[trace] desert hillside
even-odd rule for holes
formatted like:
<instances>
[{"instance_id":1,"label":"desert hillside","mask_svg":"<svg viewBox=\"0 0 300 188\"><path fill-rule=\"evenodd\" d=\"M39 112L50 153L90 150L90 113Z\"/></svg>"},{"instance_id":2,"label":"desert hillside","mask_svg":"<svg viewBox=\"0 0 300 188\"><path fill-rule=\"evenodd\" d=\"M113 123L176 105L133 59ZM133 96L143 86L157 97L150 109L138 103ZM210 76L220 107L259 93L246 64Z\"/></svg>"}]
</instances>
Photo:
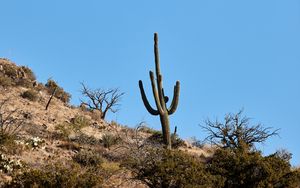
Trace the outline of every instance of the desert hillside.
<instances>
[{"instance_id":1,"label":"desert hillside","mask_svg":"<svg viewBox=\"0 0 300 188\"><path fill-rule=\"evenodd\" d=\"M225 123L208 120L204 129L208 134L209 145L202 141L194 139L187 141L181 140L175 132L171 136L172 149L166 149L161 131L151 129L143 123L137 126L124 126L117 123L104 121L106 110L102 111L94 97L95 94L102 99L100 103L108 99L100 97L111 95L114 102L123 94L118 94L116 90L106 91L102 90L92 91L83 85L84 91L91 101L82 103L79 107L69 103L71 95L51 79L44 83L39 82L29 67L19 66L7 59L0 59L0 187L122 187L138 187L142 188L151 187L245 187L300 187L300 169L291 166L290 161L292 154L285 150L279 150L269 156L263 156L261 151L255 149L255 143L264 142L267 138L278 134L276 130L265 128L260 125L251 125L248 118L242 117L241 112L234 114L228 114L225 118Z\"/></svg>"},{"instance_id":2,"label":"desert hillside","mask_svg":"<svg viewBox=\"0 0 300 188\"><path fill-rule=\"evenodd\" d=\"M58 170L74 170L78 175L76 176L84 175L88 178L99 178L99 182L94 183L96 187L148 187L144 183L133 179L131 170L126 168L122 164L127 157L131 155L140 155L133 153L138 153L142 146L149 147L161 147L159 132L151 129L143 125L135 128L131 128L120 125L116 122L107 122L101 118L97 111L90 110L82 106L73 106L68 103L70 95L61 88L60 95L53 97L46 111L46 107L52 94L51 88L49 88L50 83L42 84L37 81L33 72L28 67L18 66L12 62L6 59L0 59L0 117L8 121L3 121L0 127L4 129L1 136L1 154L4 155L0 159L0 171L1 182L14 182L16 174L23 173L27 170L48 168L47 165L61 165ZM206 157L210 156L212 151L209 148L201 149L179 139L181 150L188 151L192 155ZM93 172L95 177L91 177L91 174L87 175L84 173L89 173L88 162L98 167L99 172ZM55 83L53 80L47 82Z\"/></svg>"}]
</instances>

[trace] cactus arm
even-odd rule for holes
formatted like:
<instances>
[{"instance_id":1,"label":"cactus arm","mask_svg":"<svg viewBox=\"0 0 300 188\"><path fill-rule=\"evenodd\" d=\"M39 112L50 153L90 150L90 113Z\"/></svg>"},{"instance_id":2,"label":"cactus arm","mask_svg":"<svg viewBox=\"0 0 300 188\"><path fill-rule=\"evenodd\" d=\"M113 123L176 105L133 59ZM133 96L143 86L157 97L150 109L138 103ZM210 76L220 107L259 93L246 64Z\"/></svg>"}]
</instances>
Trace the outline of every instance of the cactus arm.
<instances>
[{"instance_id":1,"label":"cactus arm","mask_svg":"<svg viewBox=\"0 0 300 188\"><path fill-rule=\"evenodd\" d=\"M153 109L148 101L144 90L142 81L140 79L139 84L139 86L141 95L144 105L149 113L152 115L159 115L159 112L158 111Z\"/></svg>"},{"instance_id":2,"label":"cactus arm","mask_svg":"<svg viewBox=\"0 0 300 188\"><path fill-rule=\"evenodd\" d=\"M155 83L154 73L151 71L149 72L150 76L150 77L152 88L153 93L155 101L158 111L160 115L163 115L164 113L162 106L160 102L159 95L156 88Z\"/></svg>"},{"instance_id":3,"label":"cactus arm","mask_svg":"<svg viewBox=\"0 0 300 188\"><path fill-rule=\"evenodd\" d=\"M156 33L154 33L154 49L155 63L155 67L157 79L157 87L159 99L161 106L164 109L166 109L166 107L163 93L162 89L163 90L162 76L160 72L160 60L159 56L158 39L158 34Z\"/></svg>"},{"instance_id":4,"label":"cactus arm","mask_svg":"<svg viewBox=\"0 0 300 188\"><path fill-rule=\"evenodd\" d=\"M162 79L162 75L160 75L162 74L158 75L157 81L158 93L160 103L163 110L164 110L168 109L166 107L166 103L164 98Z\"/></svg>"},{"instance_id":5,"label":"cactus arm","mask_svg":"<svg viewBox=\"0 0 300 188\"><path fill-rule=\"evenodd\" d=\"M155 60L156 74L157 76L160 75L160 63L159 56L158 41L158 37L157 33L154 33L154 50Z\"/></svg>"},{"instance_id":6,"label":"cactus arm","mask_svg":"<svg viewBox=\"0 0 300 188\"><path fill-rule=\"evenodd\" d=\"M176 110L178 105L179 99L180 87L180 83L181 82L177 81L175 86L174 87L174 92L173 96L174 94L173 98L170 108L168 109L168 113L169 115L173 114Z\"/></svg>"}]
</instances>

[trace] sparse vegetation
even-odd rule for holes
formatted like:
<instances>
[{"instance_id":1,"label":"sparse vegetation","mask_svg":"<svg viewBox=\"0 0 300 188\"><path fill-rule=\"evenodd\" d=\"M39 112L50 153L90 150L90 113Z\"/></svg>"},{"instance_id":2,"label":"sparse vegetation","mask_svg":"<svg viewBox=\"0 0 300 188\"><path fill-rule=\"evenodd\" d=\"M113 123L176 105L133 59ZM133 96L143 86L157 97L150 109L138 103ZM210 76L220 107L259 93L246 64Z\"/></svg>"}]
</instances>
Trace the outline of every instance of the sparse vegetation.
<instances>
[{"instance_id":1,"label":"sparse vegetation","mask_svg":"<svg viewBox=\"0 0 300 188\"><path fill-rule=\"evenodd\" d=\"M34 90L31 89L27 90L21 94L22 97L27 99L31 101L37 101L38 99L38 93Z\"/></svg>"},{"instance_id":2,"label":"sparse vegetation","mask_svg":"<svg viewBox=\"0 0 300 188\"><path fill-rule=\"evenodd\" d=\"M101 119L103 111L93 109L93 101L89 99L90 105L86 105L81 109L64 104L71 99L69 95L52 80L48 80L46 86L36 83L34 73L27 67L18 67L14 64L3 66L0 58L0 69L5 70L0 72L0 83L2 87L0 98L0 187L118 187L117 182L128 182L127 187L134 187L142 184L142 187L214 187L218 188L241 187L273 187L278 188L293 187L300 187L300 168L292 167L290 161L293 155L284 149L276 151L273 155L263 156L262 152L255 148L255 144L263 142L277 134L277 130L265 128L260 124L252 125L249 118L242 117L241 112L227 115L224 122L207 120L204 128L208 133L207 139L212 144L212 148L195 138L191 138L190 144L180 139L175 130L170 136L172 147L172 151L164 148L165 141L162 132L146 127L142 122L136 129L120 125L116 122L107 123ZM50 93L55 88L59 88L59 94L54 96L62 101L56 100L51 105L52 109L48 111L44 110L49 97L44 92ZM118 102L123 93L105 92L103 104L110 104L105 102L105 95L117 97ZM93 91L86 88L86 94L102 94L98 91ZM21 98L22 97L37 102L30 102ZM30 109L30 113L25 113L21 110L26 111ZM26 125L26 129L21 129L22 125ZM166 104L168 99L163 95ZM112 184L106 184L109 180Z\"/></svg>"},{"instance_id":3,"label":"sparse vegetation","mask_svg":"<svg viewBox=\"0 0 300 188\"><path fill-rule=\"evenodd\" d=\"M49 79L45 85L45 88L46 86L48 93L51 95L55 89L56 91L54 96L58 99L65 103L69 103L71 96L71 95L63 90L64 89L60 87L54 80L50 79Z\"/></svg>"},{"instance_id":4,"label":"sparse vegetation","mask_svg":"<svg viewBox=\"0 0 300 188\"><path fill-rule=\"evenodd\" d=\"M82 139L82 143L85 143L86 139L83 139L82 138L83 133L80 133L81 129L90 125L90 121L85 117L83 116L77 115L73 118L71 118L70 123L67 122L59 124L54 128L57 130L58 130L61 137L62 138L66 140L72 132L77 133L79 133L79 136L78 135L74 140L80 140ZM81 137L79 138L77 137Z\"/></svg>"},{"instance_id":5,"label":"sparse vegetation","mask_svg":"<svg viewBox=\"0 0 300 188\"><path fill-rule=\"evenodd\" d=\"M1 62L0 66L1 70L0 77L0 85L4 87L16 86L20 86L28 88L32 88L33 86L33 82L34 82L36 78L32 70L27 67L23 66L19 67L12 63L5 63ZM9 62L9 60L5 60L3 61Z\"/></svg>"},{"instance_id":6,"label":"sparse vegetation","mask_svg":"<svg viewBox=\"0 0 300 188\"><path fill-rule=\"evenodd\" d=\"M29 67L25 66L21 66L20 68L25 74L27 79L31 81L35 81L36 79L36 77L34 73Z\"/></svg>"},{"instance_id":7,"label":"sparse vegetation","mask_svg":"<svg viewBox=\"0 0 300 188\"><path fill-rule=\"evenodd\" d=\"M103 162L103 158L97 153L92 151L82 150L73 156L73 160L79 164L85 166L95 166L95 167L99 166Z\"/></svg>"},{"instance_id":8,"label":"sparse vegetation","mask_svg":"<svg viewBox=\"0 0 300 188\"><path fill-rule=\"evenodd\" d=\"M19 160L15 160L11 159L4 154L2 153L0 153L0 171L3 171L5 173L11 173L17 170L19 170L23 168L23 165L21 161Z\"/></svg>"},{"instance_id":9,"label":"sparse vegetation","mask_svg":"<svg viewBox=\"0 0 300 188\"><path fill-rule=\"evenodd\" d=\"M218 187L218 177L215 177L205 171L205 165L197 158L176 150L172 151L163 149L150 149L143 153L141 158L129 158L123 165L130 169L134 172L136 179L141 181L150 187L156 188L165 187Z\"/></svg>"},{"instance_id":10,"label":"sparse vegetation","mask_svg":"<svg viewBox=\"0 0 300 188\"><path fill-rule=\"evenodd\" d=\"M101 143L102 142L104 147L110 149L110 147L118 143L119 142L119 138L116 136L112 134L106 133L108 134L104 134L102 137Z\"/></svg>"},{"instance_id":11,"label":"sparse vegetation","mask_svg":"<svg viewBox=\"0 0 300 188\"><path fill-rule=\"evenodd\" d=\"M61 123L63 124L58 124L55 128L58 132L59 137L65 140L68 140L69 135L71 134L72 130L68 123Z\"/></svg>"},{"instance_id":12,"label":"sparse vegetation","mask_svg":"<svg viewBox=\"0 0 300 188\"><path fill-rule=\"evenodd\" d=\"M6 100L0 101L0 146L5 144L6 142L10 142L15 139L16 134L19 132L25 121L24 114L23 112L16 110L7 111L3 109L7 104L8 106L9 99L4 99Z\"/></svg>"},{"instance_id":13,"label":"sparse vegetation","mask_svg":"<svg viewBox=\"0 0 300 188\"><path fill-rule=\"evenodd\" d=\"M162 132L158 131L153 131L153 134L146 140L152 143L157 145L158 144L164 145L163 136ZM172 134L171 137L172 148L176 149L182 146L184 146L184 141L182 139L181 140L177 134Z\"/></svg>"},{"instance_id":14,"label":"sparse vegetation","mask_svg":"<svg viewBox=\"0 0 300 188\"><path fill-rule=\"evenodd\" d=\"M34 149L42 147L42 146L45 142L46 141L38 137L33 137L29 139L28 139L25 144L29 146L30 148Z\"/></svg>"},{"instance_id":15,"label":"sparse vegetation","mask_svg":"<svg viewBox=\"0 0 300 188\"><path fill-rule=\"evenodd\" d=\"M5 77L7 76L0 75L0 86L5 87L5 88L10 87L14 85L13 80L9 77Z\"/></svg>"},{"instance_id":16,"label":"sparse vegetation","mask_svg":"<svg viewBox=\"0 0 300 188\"><path fill-rule=\"evenodd\" d=\"M40 187L59 188L63 188L67 187L71 188L80 187L93 187L97 186L98 187L102 184L103 180L99 171L94 168L88 168L84 169L75 163L64 164L62 163L57 163L51 164L46 165L41 168L37 169L29 169L23 172L24 173L19 173L14 175L11 182L6 183L5 187L13 187L17 188L22 187Z\"/></svg>"},{"instance_id":17,"label":"sparse vegetation","mask_svg":"<svg viewBox=\"0 0 300 188\"><path fill-rule=\"evenodd\" d=\"M75 117L71 119L71 124L70 124L74 130L79 131L83 128L89 126L90 124L90 120L89 120L84 116L79 115L75 116Z\"/></svg>"},{"instance_id":18,"label":"sparse vegetation","mask_svg":"<svg viewBox=\"0 0 300 188\"><path fill-rule=\"evenodd\" d=\"M83 133L79 133L79 135L77 135L74 139L73 137L72 141L77 143L80 144L96 145L99 144L99 140L97 140L94 136L90 136Z\"/></svg>"}]
</instances>

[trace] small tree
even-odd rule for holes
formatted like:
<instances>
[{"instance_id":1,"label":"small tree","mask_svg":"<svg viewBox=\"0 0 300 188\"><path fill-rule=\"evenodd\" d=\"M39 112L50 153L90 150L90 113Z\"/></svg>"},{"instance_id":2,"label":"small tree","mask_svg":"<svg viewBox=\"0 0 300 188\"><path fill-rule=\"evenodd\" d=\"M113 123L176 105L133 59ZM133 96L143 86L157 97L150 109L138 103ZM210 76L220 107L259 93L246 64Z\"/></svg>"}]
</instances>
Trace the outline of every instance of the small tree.
<instances>
[{"instance_id":1,"label":"small tree","mask_svg":"<svg viewBox=\"0 0 300 188\"><path fill-rule=\"evenodd\" d=\"M261 124L254 125L250 125L249 122L250 119L246 117L242 117L242 111L240 111L236 114L227 114L225 117L225 121L226 122L222 123L217 120L215 122L208 120L205 123L207 124L204 126L200 126L209 134L206 140L208 140L212 143L224 148L250 148L254 147L254 143L261 143L271 136L277 135L279 130L271 131L271 127L264 128Z\"/></svg>"},{"instance_id":2,"label":"small tree","mask_svg":"<svg viewBox=\"0 0 300 188\"><path fill-rule=\"evenodd\" d=\"M89 109L99 111L101 119L105 119L107 112L110 111L114 113L118 111L115 107L119 105L121 98L124 94L123 92L120 92L118 88L105 90L104 89L100 89L92 90L90 89L82 83L82 88L81 92L88 100L87 102L83 101L81 102L86 105L87 105Z\"/></svg>"}]
</instances>

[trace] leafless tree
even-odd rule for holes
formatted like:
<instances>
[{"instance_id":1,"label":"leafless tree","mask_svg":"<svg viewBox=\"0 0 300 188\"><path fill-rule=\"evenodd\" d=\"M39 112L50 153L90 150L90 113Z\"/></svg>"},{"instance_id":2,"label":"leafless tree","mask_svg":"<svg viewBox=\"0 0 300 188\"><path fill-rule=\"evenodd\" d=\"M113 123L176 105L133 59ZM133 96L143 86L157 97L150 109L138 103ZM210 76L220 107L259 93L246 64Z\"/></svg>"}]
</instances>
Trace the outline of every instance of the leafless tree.
<instances>
[{"instance_id":1,"label":"leafless tree","mask_svg":"<svg viewBox=\"0 0 300 188\"><path fill-rule=\"evenodd\" d=\"M118 111L118 109L116 108L119 104L121 97L125 94L122 92L120 92L118 88L110 89L106 90L102 89L98 89L92 90L82 83L81 82L82 88L81 92L87 99L87 101L85 101L81 100L83 104L87 105L87 107L91 110L96 110L100 112L101 119L105 119L107 112L110 111L114 113Z\"/></svg>"},{"instance_id":2,"label":"leafless tree","mask_svg":"<svg viewBox=\"0 0 300 188\"><path fill-rule=\"evenodd\" d=\"M200 126L208 133L206 140L208 140L212 143L224 148L245 148L245 146L248 148L253 148L255 143L260 143L264 142L268 138L275 135L278 135L278 129L272 131L270 127L265 128L260 124L254 125L250 125L250 119L246 117L242 117L242 111L240 111L236 114L227 114L224 119L226 119L224 123L219 122L218 120L214 121L208 120L206 121L204 126Z\"/></svg>"}]
</instances>

